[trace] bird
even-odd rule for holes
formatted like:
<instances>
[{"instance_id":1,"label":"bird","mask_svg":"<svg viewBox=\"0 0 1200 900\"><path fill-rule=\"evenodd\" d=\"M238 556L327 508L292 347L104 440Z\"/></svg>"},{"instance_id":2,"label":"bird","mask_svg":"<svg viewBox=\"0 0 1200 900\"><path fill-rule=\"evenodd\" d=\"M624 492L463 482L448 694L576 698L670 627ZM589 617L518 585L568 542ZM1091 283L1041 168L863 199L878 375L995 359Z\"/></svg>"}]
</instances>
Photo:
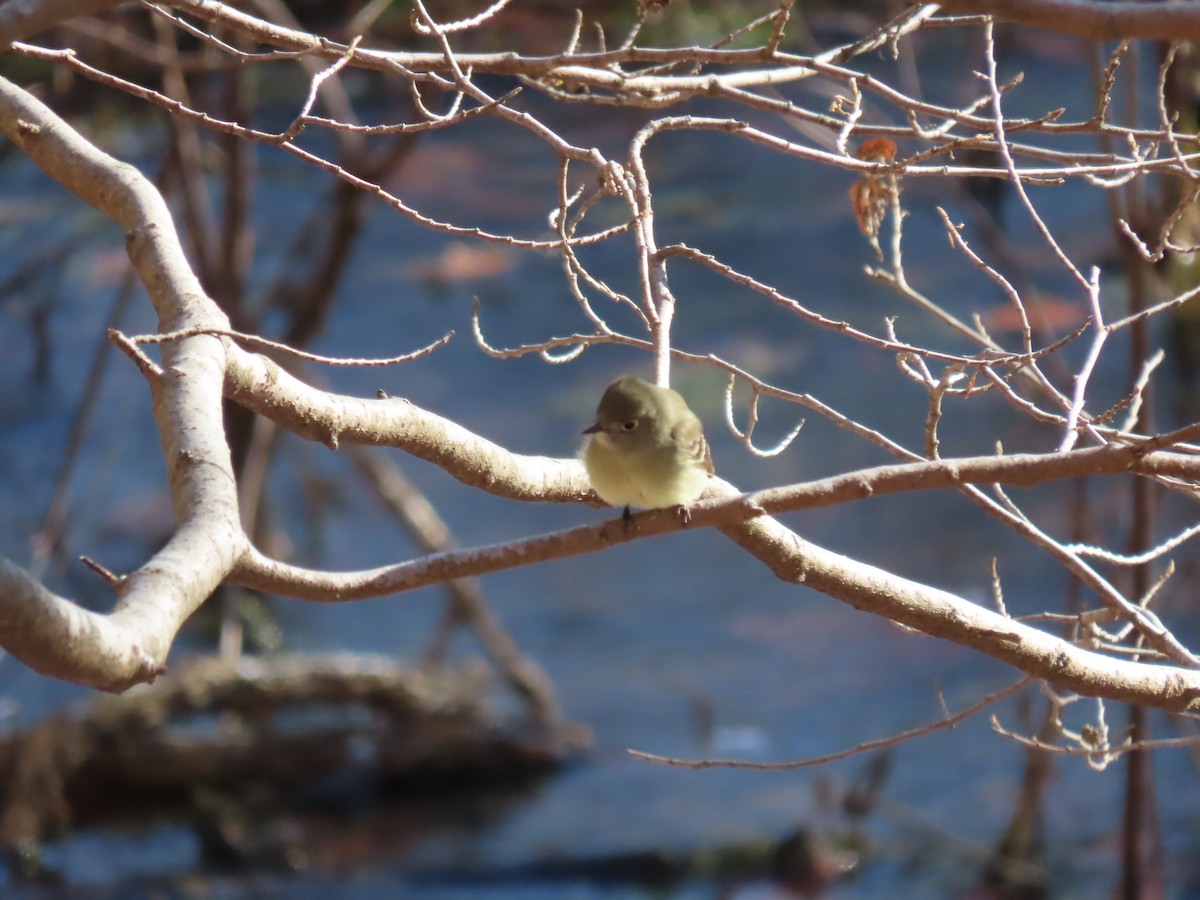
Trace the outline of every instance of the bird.
<instances>
[{"instance_id":1,"label":"bird","mask_svg":"<svg viewBox=\"0 0 1200 900\"><path fill-rule=\"evenodd\" d=\"M684 526L691 519L688 505L703 492L714 469L710 450L700 420L678 392L648 382L634 375L621 375L608 386L598 404L595 423L581 432L586 438L579 452L595 494L612 506L623 506L626 524L630 519L630 506L647 510L677 506Z\"/></svg>"}]
</instances>

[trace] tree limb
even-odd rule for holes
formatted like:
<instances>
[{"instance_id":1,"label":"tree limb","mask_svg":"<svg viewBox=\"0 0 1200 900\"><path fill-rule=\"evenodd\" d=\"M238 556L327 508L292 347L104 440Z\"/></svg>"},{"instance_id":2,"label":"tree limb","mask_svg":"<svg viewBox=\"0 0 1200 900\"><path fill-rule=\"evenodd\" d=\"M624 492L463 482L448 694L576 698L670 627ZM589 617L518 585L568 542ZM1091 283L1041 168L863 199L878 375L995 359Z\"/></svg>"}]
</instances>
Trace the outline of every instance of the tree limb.
<instances>
[{"instance_id":1,"label":"tree limb","mask_svg":"<svg viewBox=\"0 0 1200 900\"><path fill-rule=\"evenodd\" d=\"M163 374L151 382L153 412L160 434L177 526L169 542L138 570L119 581L119 601L108 617L97 617L30 583L10 564L0 569L0 627L4 647L38 671L101 689L118 691L161 672L177 628L225 579L246 542L239 523L234 478L223 430L221 391L224 364L222 340L200 335L163 348ZM27 92L0 77L0 131L21 148L51 178L114 221L126 232L128 253L158 314L160 331L192 327L229 328L228 321L202 289L188 265L165 203L155 187L134 168L103 153Z\"/></svg>"}]
</instances>

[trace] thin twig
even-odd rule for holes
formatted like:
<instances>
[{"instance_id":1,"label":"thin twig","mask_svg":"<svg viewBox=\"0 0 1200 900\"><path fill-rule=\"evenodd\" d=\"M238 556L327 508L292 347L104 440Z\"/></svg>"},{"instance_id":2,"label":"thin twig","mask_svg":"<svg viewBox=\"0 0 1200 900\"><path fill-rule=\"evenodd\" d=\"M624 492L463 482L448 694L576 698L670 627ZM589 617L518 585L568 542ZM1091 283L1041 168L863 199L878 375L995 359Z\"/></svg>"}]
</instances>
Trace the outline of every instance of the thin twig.
<instances>
[{"instance_id":1,"label":"thin twig","mask_svg":"<svg viewBox=\"0 0 1200 900\"><path fill-rule=\"evenodd\" d=\"M299 359L330 366L351 367L371 367L390 366L412 361L431 353L448 343L453 338L455 331L450 331L435 341L415 351L391 358L349 358L324 356L299 349L254 335L230 330L198 327L162 334L151 334L122 338L132 345L143 344L160 344L201 335L231 338L253 347L280 352Z\"/></svg>"},{"instance_id":2,"label":"thin twig","mask_svg":"<svg viewBox=\"0 0 1200 900\"><path fill-rule=\"evenodd\" d=\"M986 708L1016 693L1031 683L1032 679L1026 677L973 703L956 714L949 715L943 704L943 718L925 725L906 730L886 737L861 743L841 751L803 759L772 763L727 759L688 759L664 756L632 749L626 751L630 756L647 762L689 769L732 768L760 771L782 771L821 766L854 756L887 748L942 730L953 728L959 723Z\"/></svg>"}]
</instances>

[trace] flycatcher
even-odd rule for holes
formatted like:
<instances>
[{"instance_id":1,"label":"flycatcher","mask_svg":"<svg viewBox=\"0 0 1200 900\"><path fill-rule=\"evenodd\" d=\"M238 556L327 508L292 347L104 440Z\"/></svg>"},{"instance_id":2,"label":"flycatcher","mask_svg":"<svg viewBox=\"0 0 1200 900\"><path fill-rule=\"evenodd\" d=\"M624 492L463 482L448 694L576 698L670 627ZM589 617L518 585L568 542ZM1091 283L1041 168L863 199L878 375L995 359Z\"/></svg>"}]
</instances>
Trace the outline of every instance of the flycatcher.
<instances>
[{"instance_id":1,"label":"flycatcher","mask_svg":"<svg viewBox=\"0 0 1200 900\"><path fill-rule=\"evenodd\" d=\"M691 411L683 397L674 390L662 388L631 375L623 375L610 384L599 402L595 424L582 432L588 436L579 452L595 493L612 506L624 506L628 518L630 505L645 509L679 506L685 525L689 517L687 505L701 494L714 470L711 455L699 418Z\"/></svg>"}]
</instances>

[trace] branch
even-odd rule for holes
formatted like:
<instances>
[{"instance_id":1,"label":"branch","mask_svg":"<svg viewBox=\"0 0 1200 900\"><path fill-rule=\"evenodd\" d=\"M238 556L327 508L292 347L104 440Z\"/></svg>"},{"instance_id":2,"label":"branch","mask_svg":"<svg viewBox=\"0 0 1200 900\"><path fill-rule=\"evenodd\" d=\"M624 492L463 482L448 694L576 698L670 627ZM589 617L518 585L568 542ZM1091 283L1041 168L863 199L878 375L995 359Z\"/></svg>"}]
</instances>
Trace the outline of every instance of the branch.
<instances>
[{"instance_id":1,"label":"branch","mask_svg":"<svg viewBox=\"0 0 1200 900\"><path fill-rule=\"evenodd\" d=\"M583 502L591 495L579 461L515 454L453 422L420 408L403 398L366 399L330 394L305 384L271 360L230 347L225 389L227 397L251 410L272 419L297 434L335 449L342 442L396 447L441 467L465 484L511 499L550 502Z\"/></svg>"},{"instance_id":2,"label":"branch","mask_svg":"<svg viewBox=\"0 0 1200 900\"><path fill-rule=\"evenodd\" d=\"M1133 443L1116 443L1065 453L992 456L885 466L743 496L716 478L708 500L692 508L694 525L716 525L786 581L801 581L864 610L973 647L1035 675L1070 685L1084 694L1110 690L1112 672L1097 682L1109 661L950 595L879 571L807 543L774 520L742 521L756 516L851 501L894 492L1002 482L1025 485L1089 474L1130 472L1192 478L1200 477L1200 457L1155 449L1189 432ZM586 479L578 462L515 455L403 400L369 401L326 395L293 379L267 359L235 353L229 396L309 438L381 443L403 449L439 465L459 480L509 498L570 502L587 497ZM668 510L639 514L631 531L616 521L354 573L319 572L281 564L249 552L234 578L248 586L326 602L339 602L409 590L453 578L482 574L604 549L617 542L678 530L678 519ZM1059 672L1057 658L1068 660L1082 652L1087 662L1078 673ZM1180 697L1148 699L1136 688L1141 702L1155 705L1180 703Z\"/></svg>"},{"instance_id":3,"label":"branch","mask_svg":"<svg viewBox=\"0 0 1200 900\"><path fill-rule=\"evenodd\" d=\"M886 749L940 730L951 728L985 708L1018 692L1030 683L1029 677L1023 677L1007 687L986 696L953 715L947 709L941 719L878 739L866 741L839 751L803 759L780 762L756 762L733 759L687 759L660 755L632 749L627 751L630 756L648 762L689 769L736 768L757 771L781 771L822 766L854 756Z\"/></svg>"},{"instance_id":4,"label":"branch","mask_svg":"<svg viewBox=\"0 0 1200 900\"><path fill-rule=\"evenodd\" d=\"M1200 690L1200 675L1187 670L1116 661L1074 646L954 596L856 562L806 542L774 520L736 521L770 510L798 509L899 491L997 481L1025 484L1088 473L1133 471L1166 472L1183 477L1200 475L1200 458L1155 450L1156 441L1140 445L1112 444L1068 453L935 461L884 467L743 497L722 482L713 481L717 501L698 504L692 512L695 525L720 524L726 534L770 567L782 580L808 585L859 608L974 648L1069 689L1176 710L1186 709ZM587 497L586 480L578 461L518 456L402 399L372 401L329 395L301 383L270 361L230 346L227 391L232 398L306 436L334 445L341 439L397 446L435 463L466 482L511 498L576 501ZM632 536L618 520L482 549L435 555L414 562L360 573L330 574L281 565L247 549L233 577L239 583L310 599L351 600L605 548L632 537L646 537L678 529L678 520L668 509L639 515Z\"/></svg>"},{"instance_id":5,"label":"branch","mask_svg":"<svg viewBox=\"0 0 1200 900\"><path fill-rule=\"evenodd\" d=\"M1200 670L1117 660L1079 647L939 589L923 585L837 554L804 540L771 517L762 517L751 496L741 498L728 483L715 479L705 498L720 496L727 504L702 503L692 507L692 526L715 523L722 511L726 521L734 515L760 517L719 527L721 531L761 561L781 580L815 589L863 611L890 619L931 636L948 639L1010 664L1027 674L1076 692L1178 712L1200 712ZM629 540L677 531L681 526L673 509L641 513L628 528L623 518L487 547L433 555L409 563L358 572L334 573L305 569L270 560L249 549L232 579L245 586L325 602L340 602L409 590L468 575L479 575L604 549Z\"/></svg>"},{"instance_id":6,"label":"branch","mask_svg":"<svg viewBox=\"0 0 1200 900\"><path fill-rule=\"evenodd\" d=\"M177 527L169 542L140 569L120 580L119 601L105 622L32 583L8 564L0 577L0 645L40 672L111 691L150 679L162 668L179 625L225 580L246 541L240 527L232 468L223 430L221 392L224 351L220 339L200 335L163 347L163 373L151 381L154 415L160 433ZM0 77L0 129L50 177L114 221L126 232L128 254L158 314L160 329L204 328L229 329L229 322L206 295L190 269L161 195L136 169L104 154L28 93Z\"/></svg>"}]
</instances>

